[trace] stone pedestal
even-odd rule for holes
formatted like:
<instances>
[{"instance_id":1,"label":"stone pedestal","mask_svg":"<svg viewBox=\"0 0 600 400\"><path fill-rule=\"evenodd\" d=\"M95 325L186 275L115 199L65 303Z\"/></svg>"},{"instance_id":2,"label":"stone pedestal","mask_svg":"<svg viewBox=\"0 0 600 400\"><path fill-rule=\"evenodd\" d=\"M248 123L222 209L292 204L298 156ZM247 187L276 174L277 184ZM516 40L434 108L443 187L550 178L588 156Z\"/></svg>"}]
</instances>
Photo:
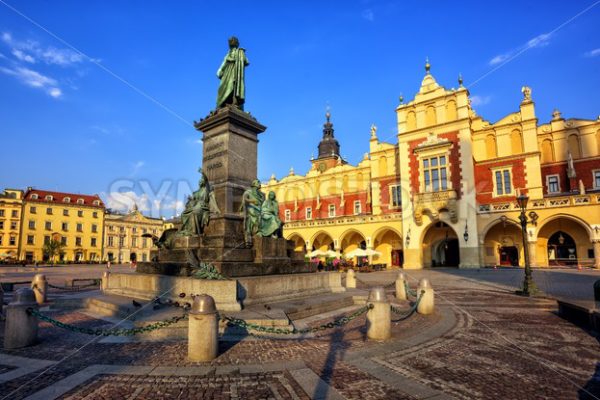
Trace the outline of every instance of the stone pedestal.
<instances>
[{"instance_id":1,"label":"stone pedestal","mask_svg":"<svg viewBox=\"0 0 600 400\"><path fill-rule=\"evenodd\" d=\"M14 299L6 308L6 319L4 335L4 349L15 349L33 345L37 340L38 324L38 320L26 311L30 308L37 310L38 306L35 296L32 290L28 288L22 288L17 291Z\"/></svg>"}]
</instances>

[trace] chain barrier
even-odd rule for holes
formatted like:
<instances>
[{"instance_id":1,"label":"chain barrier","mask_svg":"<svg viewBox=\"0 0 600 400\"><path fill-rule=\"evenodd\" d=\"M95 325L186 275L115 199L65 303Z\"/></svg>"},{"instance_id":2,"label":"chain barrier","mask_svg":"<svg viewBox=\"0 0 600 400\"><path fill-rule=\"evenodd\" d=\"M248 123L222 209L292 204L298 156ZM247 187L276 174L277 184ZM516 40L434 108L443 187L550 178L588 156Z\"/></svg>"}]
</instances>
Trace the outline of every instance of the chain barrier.
<instances>
[{"instance_id":1,"label":"chain barrier","mask_svg":"<svg viewBox=\"0 0 600 400\"><path fill-rule=\"evenodd\" d=\"M404 320L408 318L416 311L425 291L421 291L421 295L417 297L416 301L413 304L408 310L402 310L391 305L390 306L393 313L401 315L398 319L390 321L396 323Z\"/></svg>"},{"instance_id":2,"label":"chain barrier","mask_svg":"<svg viewBox=\"0 0 600 400\"><path fill-rule=\"evenodd\" d=\"M237 326L248 330L252 330L264 333L289 335L296 334L303 334L314 333L325 330L343 326L365 313L374 307L371 303L361 308L348 316L341 317L331 322L310 328L299 329L293 328L292 330L265 326L249 323L244 320L226 316L221 316L222 320L227 322L231 326ZM252 333L252 335L258 336L257 335Z\"/></svg>"},{"instance_id":3,"label":"chain barrier","mask_svg":"<svg viewBox=\"0 0 600 400\"><path fill-rule=\"evenodd\" d=\"M355 277L356 281L364 285L368 288L381 287L381 285L376 285L378 284L372 285L368 284L367 282L363 281L360 279L355 275ZM395 286L395 280L394 282L387 284L382 287L385 289L387 289Z\"/></svg>"},{"instance_id":4,"label":"chain barrier","mask_svg":"<svg viewBox=\"0 0 600 400\"><path fill-rule=\"evenodd\" d=\"M86 288L94 286L98 286L99 284L98 280L94 280L93 282L89 284L70 287L66 286L58 286L48 283L48 287L60 290L67 291L77 291Z\"/></svg>"},{"instance_id":5,"label":"chain barrier","mask_svg":"<svg viewBox=\"0 0 600 400\"><path fill-rule=\"evenodd\" d=\"M417 297L417 291L415 290L410 289L410 288L407 281L405 280L404 282L405 288L407 295L414 296L412 297Z\"/></svg>"},{"instance_id":6,"label":"chain barrier","mask_svg":"<svg viewBox=\"0 0 600 400\"><path fill-rule=\"evenodd\" d=\"M97 336L131 336L156 330L169 326L189 317L187 313L180 316L176 316L165 320L156 322L142 327L130 328L131 329L119 328L103 329L97 328L95 329L76 326L56 320L32 308L27 309L28 314L34 316L40 320L47 322L59 328L62 328L73 332Z\"/></svg>"}]
</instances>

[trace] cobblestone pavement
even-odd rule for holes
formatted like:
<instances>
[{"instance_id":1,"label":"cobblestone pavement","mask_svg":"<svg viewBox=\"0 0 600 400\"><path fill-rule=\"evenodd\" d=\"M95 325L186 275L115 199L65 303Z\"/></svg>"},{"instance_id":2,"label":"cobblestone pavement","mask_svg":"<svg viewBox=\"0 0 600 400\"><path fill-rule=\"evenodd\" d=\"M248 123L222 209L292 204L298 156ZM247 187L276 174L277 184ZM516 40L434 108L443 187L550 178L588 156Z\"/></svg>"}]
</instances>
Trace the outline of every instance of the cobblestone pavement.
<instances>
[{"instance_id":1,"label":"cobblestone pavement","mask_svg":"<svg viewBox=\"0 0 600 400\"><path fill-rule=\"evenodd\" d=\"M415 315L393 326L393 338L382 343L367 341L364 315L342 328L326 331L316 338L297 340L284 340L277 338L248 337L240 341L220 341L219 358L210 363L191 363L186 360L186 342L150 342L102 343L87 336L62 330L44 323L40 324L41 342L34 347L0 352L0 366L4 355L59 361L53 367L40 369L6 381L1 379L5 371L0 368L0 399L47 398L82 399L179 399L194 398L237 399L302 399L311 398L384 399L447 398L470 399L555 399L600 398L600 374L595 374L600 358L600 348L596 337L555 315L556 302L545 298L528 299L516 296L509 291L473 281L450 278L444 281L434 274L432 279L436 292L436 313L432 316ZM53 317L75 325L106 329L111 324L76 311L50 313ZM369 274L365 279L373 283L387 279L385 275ZM327 320L310 323L316 326Z\"/></svg>"}]
</instances>

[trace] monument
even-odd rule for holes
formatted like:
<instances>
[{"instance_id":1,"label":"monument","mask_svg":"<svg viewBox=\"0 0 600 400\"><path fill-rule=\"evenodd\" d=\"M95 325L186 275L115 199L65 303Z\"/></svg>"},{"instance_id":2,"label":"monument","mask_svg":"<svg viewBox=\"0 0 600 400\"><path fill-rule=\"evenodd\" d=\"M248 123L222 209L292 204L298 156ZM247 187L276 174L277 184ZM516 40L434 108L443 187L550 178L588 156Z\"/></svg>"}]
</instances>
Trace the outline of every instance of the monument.
<instances>
[{"instance_id":1,"label":"monument","mask_svg":"<svg viewBox=\"0 0 600 400\"><path fill-rule=\"evenodd\" d=\"M257 178L257 153L258 135L267 129L249 113L244 111L245 97L245 69L249 64L245 50L239 47L239 40L233 36L229 41L229 50L216 74L220 81L215 110L193 125L202 133L203 151L201 174L198 190L191 195L181 216L182 226L177 232L167 231L168 240L163 237L158 243L160 248L152 254L153 261L139 264L138 271L142 273L156 273L170 275L188 276L200 264L212 264L225 277L234 277L311 272L315 268L304 261L304 253L294 251L294 243L282 238L282 227L275 193L263 194L260 189L260 182Z\"/></svg>"}]
</instances>

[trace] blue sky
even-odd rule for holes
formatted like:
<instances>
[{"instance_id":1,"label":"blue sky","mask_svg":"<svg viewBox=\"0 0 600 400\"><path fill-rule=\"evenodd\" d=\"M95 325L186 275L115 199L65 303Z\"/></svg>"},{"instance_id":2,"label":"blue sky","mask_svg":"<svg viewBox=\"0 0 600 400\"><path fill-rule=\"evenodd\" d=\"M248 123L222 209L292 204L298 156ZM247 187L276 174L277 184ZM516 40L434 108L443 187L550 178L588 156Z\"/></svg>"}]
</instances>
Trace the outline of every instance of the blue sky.
<instances>
[{"instance_id":1,"label":"blue sky","mask_svg":"<svg viewBox=\"0 0 600 400\"><path fill-rule=\"evenodd\" d=\"M247 95L246 109L268 127L259 142L259 179L267 180L273 172L280 179L293 166L297 173L305 173L320 138L325 109L329 104L342 155L355 165L368 149L369 125L376 123L380 139L394 142L396 107L400 93L409 101L421 85L425 57L429 56L436 81L447 87L455 87L458 73L462 73L477 113L492 122L518 109L521 85L531 85L539 122L547 122L554 107L562 110L563 116L594 119L600 115L600 1L445 2L441 1L230 2L227 8L223 2L97 1L57 1L53 2L0 0L0 117L3 148L0 187L35 187L53 190L101 194L114 207L127 207L127 198L136 198L143 209L156 216L173 214L197 180L202 148L192 124L213 109L218 85L215 73L227 49L227 37L237 35L251 63L246 71Z\"/></svg>"}]
</instances>

